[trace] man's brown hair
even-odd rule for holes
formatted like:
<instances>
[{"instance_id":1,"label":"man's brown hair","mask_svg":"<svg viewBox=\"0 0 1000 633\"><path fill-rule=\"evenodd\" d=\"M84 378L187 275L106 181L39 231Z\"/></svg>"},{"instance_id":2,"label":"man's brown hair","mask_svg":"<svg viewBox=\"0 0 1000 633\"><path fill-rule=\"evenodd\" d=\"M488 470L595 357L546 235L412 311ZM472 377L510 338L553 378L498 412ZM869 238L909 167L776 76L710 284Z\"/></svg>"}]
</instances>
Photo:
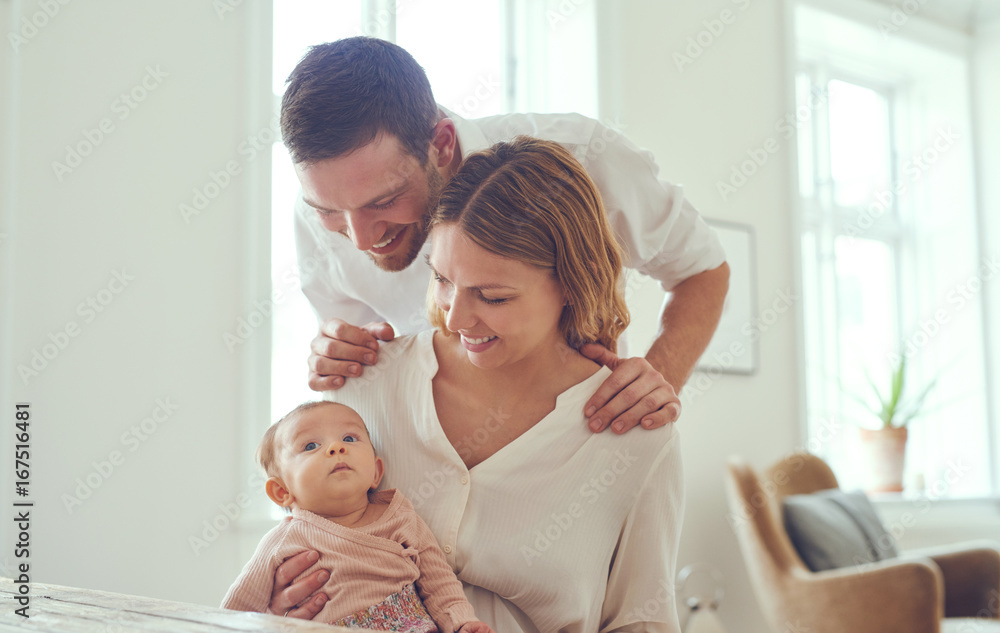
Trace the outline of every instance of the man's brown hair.
<instances>
[{"instance_id":1,"label":"man's brown hair","mask_svg":"<svg viewBox=\"0 0 1000 633\"><path fill-rule=\"evenodd\" d=\"M371 142L381 133L396 135L407 152L425 164L434 127L440 115L425 73L410 54L397 45L371 37L353 37L311 47L290 74L282 101L280 121L283 140L291 155L293 162L311 164L327 159L343 156Z\"/></svg>"}]
</instances>

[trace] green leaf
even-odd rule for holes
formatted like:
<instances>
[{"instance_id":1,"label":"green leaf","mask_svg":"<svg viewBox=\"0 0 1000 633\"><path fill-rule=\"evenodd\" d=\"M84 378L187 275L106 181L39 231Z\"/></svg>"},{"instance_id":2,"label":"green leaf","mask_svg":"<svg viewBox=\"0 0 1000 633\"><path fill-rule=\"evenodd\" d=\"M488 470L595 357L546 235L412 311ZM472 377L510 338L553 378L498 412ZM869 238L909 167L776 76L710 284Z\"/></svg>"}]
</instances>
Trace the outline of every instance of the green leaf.
<instances>
[{"instance_id":1,"label":"green leaf","mask_svg":"<svg viewBox=\"0 0 1000 633\"><path fill-rule=\"evenodd\" d=\"M865 367L864 373L878 401L878 409L874 408L868 401L856 396L851 396L863 404L879 418L883 428L896 428L905 426L920 413L923 408L926 398L937 382L937 377L927 384L915 398L905 399L904 392L906 381L907 358L901 355L897 364L892 368L889 391L885 395Z\"/></svg>"}]
</instances>

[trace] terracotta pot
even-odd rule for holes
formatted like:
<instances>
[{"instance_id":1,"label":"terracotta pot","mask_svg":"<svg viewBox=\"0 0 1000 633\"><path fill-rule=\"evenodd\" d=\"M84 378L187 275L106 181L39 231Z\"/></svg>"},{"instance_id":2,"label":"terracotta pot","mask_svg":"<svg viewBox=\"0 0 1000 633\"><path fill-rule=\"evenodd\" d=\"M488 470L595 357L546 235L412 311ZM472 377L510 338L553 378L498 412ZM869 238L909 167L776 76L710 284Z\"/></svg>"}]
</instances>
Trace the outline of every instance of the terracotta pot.
<instances>
[{"instance_id":1,"label":"terracotta pot","mask_svg":"<svg viewBox=\"0 0 1000 633\"><path fill-rule=\"evenodd\" d=\"M903 474L905 458L905 451L908 432L906 427L894 427L876 430L860 429L861 446L863 461L866 471L866 492L903 492Z\"/></svg>"}]
</instances>

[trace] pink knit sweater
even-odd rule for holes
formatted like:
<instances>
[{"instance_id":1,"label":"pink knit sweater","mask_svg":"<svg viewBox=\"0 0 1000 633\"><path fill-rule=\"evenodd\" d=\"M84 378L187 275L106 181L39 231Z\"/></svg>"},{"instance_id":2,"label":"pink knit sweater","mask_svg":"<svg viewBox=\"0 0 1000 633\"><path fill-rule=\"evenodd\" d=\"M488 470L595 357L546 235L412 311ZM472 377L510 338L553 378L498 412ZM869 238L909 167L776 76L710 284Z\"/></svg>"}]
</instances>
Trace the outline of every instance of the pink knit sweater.
<instances>
[{"instance_id":1,"label":"pink knit sweater","mask_svg":"<svg viewBox=\"0 0 1000 633\"><path fill-rule=\"evenodd\" d=\"M463 594L462 585L448 564L431 531L402 494L392 489L376 493L372 501L390 503L382 517L374 523L357 528L347 528L310 512L296 509L265 535L253 556L229 590L222 603L222 608L266 613L271 596L275 569L287 558L299 552L312 549L320 552L320 559L298 578L319 569L327 569L331 575L323 590L331 598L314 620L332 623L382 602L387 597L414 583L430 615L443 633L451 633L475 618L473 609Z\"/></svg>"}]
</instances>

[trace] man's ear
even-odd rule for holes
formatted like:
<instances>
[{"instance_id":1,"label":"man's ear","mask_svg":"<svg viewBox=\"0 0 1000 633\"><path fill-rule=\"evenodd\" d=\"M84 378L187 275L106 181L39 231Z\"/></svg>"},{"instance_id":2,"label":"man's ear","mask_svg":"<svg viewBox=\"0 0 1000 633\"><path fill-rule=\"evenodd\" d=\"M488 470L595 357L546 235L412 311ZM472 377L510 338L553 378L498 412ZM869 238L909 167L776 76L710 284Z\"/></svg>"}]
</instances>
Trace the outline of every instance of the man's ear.
<instances>
[{"instance_id":1,"label":"man's ear","mask_svg":"<svg viewBox=\"0 0 1000 633\"><path fill-rule=\"evenodd\" d=\"M273 502L282 507L291 507L294 500L290 492L279 477L270 477L265 484L265 490L268 496Z\"/></svg>"},{"instance_id":2,"label":"man's ear","mask_svg":"<svg viewBox=\"0 0 1000 633\"><path fill-rule=\"evenodd\" d=\"M370 490L376 490L384 474L384 467L383 460L379 457L375 457L375 464L376 472Z\"/></svg>"},{"instance_id":3,"label":"man's ear","mask_svg":"<svg viewBox=\"0 0 1000 633\"><path fill-rule=\"evenodd\" d=\"M444 167L450 164L454 158L458 149L457 135L454 123L450 118L445 117L439 120L435 126L432 135L430 153L429 155L433 165L436 167Z\"/></svg>"}]
</instances>

